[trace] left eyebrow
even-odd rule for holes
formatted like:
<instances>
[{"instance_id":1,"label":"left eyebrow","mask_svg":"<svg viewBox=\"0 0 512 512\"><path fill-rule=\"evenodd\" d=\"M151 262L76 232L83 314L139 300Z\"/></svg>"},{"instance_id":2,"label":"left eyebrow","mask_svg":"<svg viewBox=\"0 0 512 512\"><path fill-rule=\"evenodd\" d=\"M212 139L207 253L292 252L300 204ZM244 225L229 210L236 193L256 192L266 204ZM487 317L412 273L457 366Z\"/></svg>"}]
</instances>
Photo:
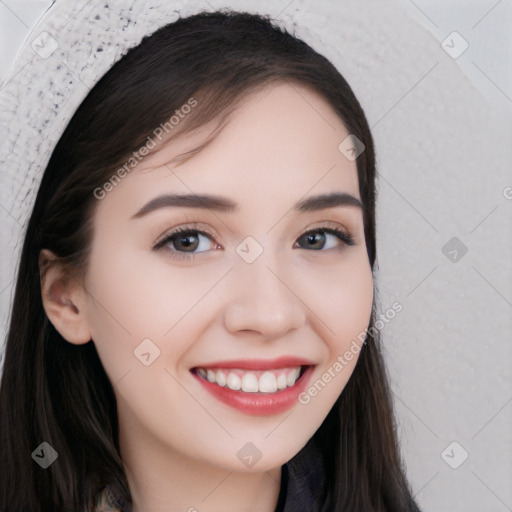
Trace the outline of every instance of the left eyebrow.
<instances>
[{"instance_id":1,"label":"left eyebrow","mask_svg":"<svg viewBox=\"0 0 512 512\"><path fill-rule=\"evenodd\" d=\"M239 205L228 198L216 195L202 194L165 194L156 197L147 203L131 217L131 219L138 218L158 209L166 207L175 207L198 208L229 212L238 211ZM347 193L336 192L329 194L323 194L309 197L297 202L293 208L299 212L311 212L339 206L345 207L349 206L363 208L361 201L357 198Z\"/></svg>"},{"instance_id":2,"label":"left eyebrow","mask_svg":"<svg viewBox=\"0 0 512 512\"><path fill-rule=\"evenodd\" d=\"M336 192L329 194L325 194L309 197L295 204L294 207L297 211L306 212L316 211L333 207L342 206L351 206L363 209L363 205L359 199L347 193L342 193Z\"/></svg>"}]
</instances>

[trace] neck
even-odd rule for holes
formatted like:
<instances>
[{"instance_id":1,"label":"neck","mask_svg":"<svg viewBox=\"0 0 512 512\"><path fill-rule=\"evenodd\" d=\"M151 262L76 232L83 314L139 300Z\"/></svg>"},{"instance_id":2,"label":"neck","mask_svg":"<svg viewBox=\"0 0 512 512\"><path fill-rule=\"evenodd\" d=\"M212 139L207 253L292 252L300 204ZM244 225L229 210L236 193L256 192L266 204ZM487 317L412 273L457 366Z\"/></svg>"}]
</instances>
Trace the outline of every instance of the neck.
<instances>
[{"instance_id":1,"label":"neck","mask_svg":"<svg viewBox=\"0 0 512 512\"><path fill-rule=\"evenodd\" d=\"M277 505L281 482L281 466L265 471L238 472L218 467L190 457L168 446L164 447L132 425L129 429L120 422L119 441L126 474L132 497L132 512L160 512L164 510L180 512L274 512Z\"/></svg>"}]
</instances>

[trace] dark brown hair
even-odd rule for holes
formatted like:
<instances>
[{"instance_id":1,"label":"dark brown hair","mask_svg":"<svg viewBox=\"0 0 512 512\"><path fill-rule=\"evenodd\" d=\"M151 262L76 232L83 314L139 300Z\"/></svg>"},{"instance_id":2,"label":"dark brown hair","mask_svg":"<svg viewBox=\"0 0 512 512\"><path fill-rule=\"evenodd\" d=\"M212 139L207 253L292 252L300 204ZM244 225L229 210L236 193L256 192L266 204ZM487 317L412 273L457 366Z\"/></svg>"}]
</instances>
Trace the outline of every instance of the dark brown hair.
<instances>
[{"instance_id":1,"label":"dark brown hair","mask_svg":"<svg viewBox=\"0 0 512 512\"><path fill-rule=\"evenodd\" d=\"M175 131L184 134L213 120L223 120L246 95L272 83L285 82L309 88L326 99L350 131L364 143L366 149L357 159L359 186L364 209L364 228L371 268L375 262L375 158L372 137L363 110L344 78L326 58L264 16L225 10L181 18L149 35L119 60L93 88L77 110L55 148L43 176L24 239L7 342L0 391L0 509L4 511L88 511L93 508L99 487L112 482L128 501L131 497L118 448L116 402L114 391L100 361L93 342L76 346L63 339L48 319L42 306L39 255L42 248L50 249L77 276L86 268L92 236L92 220L98 200L93 193L164 123L193 96L199 103ZM311 441L321 450L329 490L322 511L418 511L406 479L399 454L390 389L379 346L374 304L368 333L352 377ZM31 453L44 440L58 452L58 461L45 470L31 459Z\"/></svg>"}]
</instances>

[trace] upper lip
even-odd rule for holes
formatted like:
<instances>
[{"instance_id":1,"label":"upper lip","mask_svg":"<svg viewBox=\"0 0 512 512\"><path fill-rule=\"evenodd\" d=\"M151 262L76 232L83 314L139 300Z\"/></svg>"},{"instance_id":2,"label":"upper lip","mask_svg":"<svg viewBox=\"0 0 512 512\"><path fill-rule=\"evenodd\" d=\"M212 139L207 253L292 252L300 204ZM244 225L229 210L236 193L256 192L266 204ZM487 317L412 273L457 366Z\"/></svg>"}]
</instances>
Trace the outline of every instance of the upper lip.
<instances>
[{"instance_id":1,"label":"upper lip","mask_svg":"<svg viewBox=\"0 0 512 512\"><path fill-rule=\"evenodd\" d=\"M303 358L291 356L284 356L274 359L244 359L224 361L219 361L207 363L203 365L198 365L194 368L224 368L257 370L269 370L289 367L306 366L312 366L316 364Z\"/></svg>"}]
</instances>

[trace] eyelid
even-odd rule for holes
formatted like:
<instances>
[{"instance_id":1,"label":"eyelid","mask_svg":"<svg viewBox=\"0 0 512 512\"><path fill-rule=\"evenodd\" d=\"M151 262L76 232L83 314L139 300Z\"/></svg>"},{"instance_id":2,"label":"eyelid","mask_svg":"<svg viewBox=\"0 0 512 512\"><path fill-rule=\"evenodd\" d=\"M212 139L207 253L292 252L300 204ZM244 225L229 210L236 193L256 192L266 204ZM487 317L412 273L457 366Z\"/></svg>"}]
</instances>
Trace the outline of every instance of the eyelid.
<instances>
[{"instance_id":1,"label":"eyelid","mask_svg":"<svg viewBox=\"0 0 512 512\"><path fill-rule=\"evenodd\" d=\"M314 230L320 230L323 228L329 228L342 231L348 235L350 235L350 231L342 224L338 222L329 220L318 220L320 221L315 221L312 225L304 230L300 231L302 234L309 231Z\"/></svg>"}]
</instances>

